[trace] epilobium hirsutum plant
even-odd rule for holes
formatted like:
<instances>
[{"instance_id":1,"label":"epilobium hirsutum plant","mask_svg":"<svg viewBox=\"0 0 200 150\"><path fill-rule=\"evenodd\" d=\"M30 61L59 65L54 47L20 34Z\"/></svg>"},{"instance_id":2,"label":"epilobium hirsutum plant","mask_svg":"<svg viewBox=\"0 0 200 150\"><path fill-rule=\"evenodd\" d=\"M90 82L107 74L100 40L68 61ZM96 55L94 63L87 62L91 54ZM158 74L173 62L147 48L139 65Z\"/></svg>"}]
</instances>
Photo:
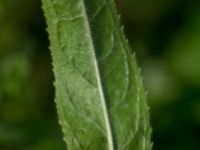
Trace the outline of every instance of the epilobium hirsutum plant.
<instances>
[{"instance_id":1,"label":"epilobium hirsutum plant","mask_svg":"<svg viewBox=\"0 0 200 150\"><path fill-rule=\"evenodd\" d=\"M142 84L142 80L135 58L132 54L122 30L121 29L118 17L112 0L43 0L43 7L47 21L53 61L53 65L55 77L56 101L59 120L63 130L66 143L69 150L151 150L149 117L145 91Z\"/></svg>"}]
</instances>

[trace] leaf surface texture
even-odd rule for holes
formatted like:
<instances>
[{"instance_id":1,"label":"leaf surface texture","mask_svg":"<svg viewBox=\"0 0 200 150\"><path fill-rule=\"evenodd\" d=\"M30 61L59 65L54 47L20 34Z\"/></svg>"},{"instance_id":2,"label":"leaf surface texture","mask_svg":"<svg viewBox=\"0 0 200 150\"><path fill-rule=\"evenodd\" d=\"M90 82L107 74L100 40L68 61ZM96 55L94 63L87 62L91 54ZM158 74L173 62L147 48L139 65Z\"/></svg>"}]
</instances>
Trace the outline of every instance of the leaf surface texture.
<instances>
[{"instance_id":1,"label":"leaf surface texture","mask_svg":"<svg viewBox=\"0 0 200 150\"><path fill-rule=\"evenodd\" d=\"M146 101L146 95L143 88L141 75L134 56L132 55L125 37L119 23L116 11L112 0L43 0L43 7L47 21L49 37L51 45L50 47L53 60L53 67L55 76L56 102L59 118L64 134L64 138L67 144L68 150L151 150L150 136L151 132L149 121L148 107Z\"/></svg>"}]
</instances>

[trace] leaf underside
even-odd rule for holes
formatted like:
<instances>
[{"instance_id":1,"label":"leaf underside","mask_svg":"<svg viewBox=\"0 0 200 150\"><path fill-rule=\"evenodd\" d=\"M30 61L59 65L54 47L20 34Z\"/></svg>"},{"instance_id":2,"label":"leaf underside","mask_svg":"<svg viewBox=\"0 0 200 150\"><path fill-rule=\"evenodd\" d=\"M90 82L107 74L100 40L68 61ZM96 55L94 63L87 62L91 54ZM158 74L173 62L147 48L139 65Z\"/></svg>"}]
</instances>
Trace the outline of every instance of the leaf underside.
<instances>
[{"instance_id":1,"label":"leaf underside","mask_svg":"<svg viewBox=\"0 0 200 150\"><path fill-rule=\"evenodd\" d=\"M146 94L143 88L141 75L136 63L135 57L132 54L119 23L116 11L112 0L43 0L43 7L47 21L50 43L51 41L51 51L53 59L53 67L55 76L56 102L59 118L64 134L64 138L67 144L68 150L151 150L151 140L150 142L151 129L149 123L148 107L146 101Z\"/></svg>"}]
</instances>

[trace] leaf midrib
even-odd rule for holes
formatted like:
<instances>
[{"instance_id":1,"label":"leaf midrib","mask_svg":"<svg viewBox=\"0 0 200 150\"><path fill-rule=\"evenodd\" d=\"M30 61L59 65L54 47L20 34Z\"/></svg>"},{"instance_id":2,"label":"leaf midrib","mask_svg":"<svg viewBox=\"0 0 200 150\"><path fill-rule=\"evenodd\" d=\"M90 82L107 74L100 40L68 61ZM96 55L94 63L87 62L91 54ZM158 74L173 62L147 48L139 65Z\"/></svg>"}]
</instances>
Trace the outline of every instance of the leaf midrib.
<instances>
[{"instance_id":1,"label":"leaf midrib","mask_svg":"<svg viewBox=\"0 0 200 150\"><path fill-rule=\"evenodd\" d=\"M108 145L108 149L110 150L114 150L113 136L111 126L109 115L106 103L106 100L104 95L104 91L103 91L101 79L100 74L98 63L95 51L95 47L93 42L92 33L90 26L88 15L86 11L86 8L84 0L82 0L83 12L86 22L86 28L88 31L88 36L90 40L89 45L92 50L93 62L94 62L95 72L97 80L97 84L99 92L99 94L102 105L103 112L105 124L106 125L106 129Z\"/></svg>"}]
</instances>

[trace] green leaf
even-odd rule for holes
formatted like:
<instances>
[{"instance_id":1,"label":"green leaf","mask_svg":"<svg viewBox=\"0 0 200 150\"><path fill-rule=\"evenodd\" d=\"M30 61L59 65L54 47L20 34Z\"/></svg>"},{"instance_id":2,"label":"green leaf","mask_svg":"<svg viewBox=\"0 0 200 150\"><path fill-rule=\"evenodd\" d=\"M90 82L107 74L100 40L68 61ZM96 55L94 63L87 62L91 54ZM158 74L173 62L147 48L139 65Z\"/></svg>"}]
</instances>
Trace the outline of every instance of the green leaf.
<instances>
[{"instance_id":1,"label":"green leaf","mask_svg":"<svg viewBox=\"0 0 200 150\"><path fill-rule=\"evenodd\" d=\"M51 49L53 60L53 65L55 77L56 97L56 101L59 118L64 134L64 138L67 144L68 150L150 150L151 146L150 137L151 131L149 123L148 107L146 101L146 95L142 83L142 79L134 56L132 55L119 23L116 11L112 0L43 0L43 4L45 15L47 19L48 29L51 45Z\"/></svg>"}]
</instances>

